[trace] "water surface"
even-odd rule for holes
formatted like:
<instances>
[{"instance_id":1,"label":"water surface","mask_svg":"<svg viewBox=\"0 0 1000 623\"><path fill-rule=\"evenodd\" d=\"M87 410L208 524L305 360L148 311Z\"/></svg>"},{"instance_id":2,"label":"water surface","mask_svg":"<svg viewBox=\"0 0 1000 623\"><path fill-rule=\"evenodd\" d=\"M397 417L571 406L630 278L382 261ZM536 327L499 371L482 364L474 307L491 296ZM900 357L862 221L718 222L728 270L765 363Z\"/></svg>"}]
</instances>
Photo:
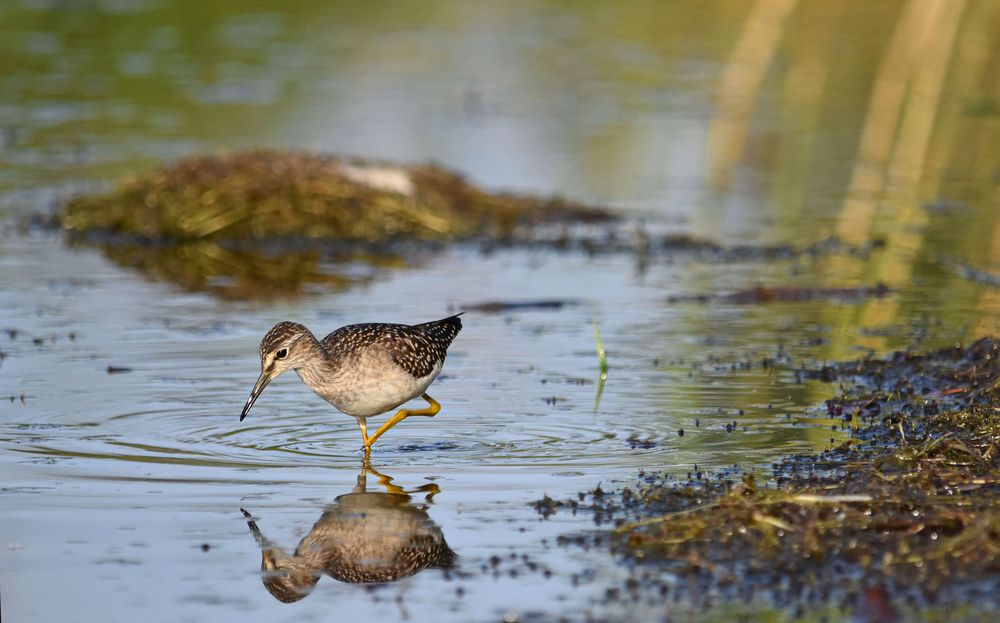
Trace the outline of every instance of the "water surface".
<instances>
[{"instance_id":1,"label":"water surface","mask_svg":"<svg viewBox=\"0 0 1000 623\"><path fill-rule=\"evenodd\" d=\"M0 547L0 597L6 616L21 621L75 620L98 600L108 620L325 620L333 616L455 621L596 616L661 619L671 604L603 605L605 592L628 574L604 553L555 547L557 535L592 527L591 519L561 514L542 522L529 502L629 480L641 470L710 471L734 465L764 473L778 455L820 450L843 437L821 405L835 388L799 378L797 368L899 348L940 346L996 332L1000 306L997 288L955 267L1000 274L997 108L997 3L949 3L936 14L906 2L642 2L580 6L570 3L427 3L362 9L350 4L303 2L285 10L266 2L95 1L66 6L56 2L11 2L0 8L0 330ZM61 198L188 153L259 145L297 147L405 161L437 160L490 188L561 194L614 207L628 218L625 227L706 237L728 245L786 242L804 246L835 236L855 246L879 242L869 255L834 251L776 261L703 259L509 250L489 253L462 244L348 290L254 303L222 301L145 277L90 250L68 248L57 234L18 227L27 215L50 212ZM321 334L353 321L420 322L487 300L566 300L561 309L469 314L432 394L444 407L438 417L402 423L376 444L374 466L409 491L432 482L441 489L424 510L460 558L452 572L429 569L396 583L367 588L322 577L313 593L292 605L277 602L260 583L260 552L239 509L251 511L266 536L290 552L336 497L352 491L362 464L358 429L289 375L272 384L243 423L237 417L258 372L257 340L277 320L297 320ZM670 298L767 286L851 287L882 282L893 290L888 297L753 304L670 302ZM593 322L599 323L611 368L599 402Z\"/></svg>"}]
</instances>

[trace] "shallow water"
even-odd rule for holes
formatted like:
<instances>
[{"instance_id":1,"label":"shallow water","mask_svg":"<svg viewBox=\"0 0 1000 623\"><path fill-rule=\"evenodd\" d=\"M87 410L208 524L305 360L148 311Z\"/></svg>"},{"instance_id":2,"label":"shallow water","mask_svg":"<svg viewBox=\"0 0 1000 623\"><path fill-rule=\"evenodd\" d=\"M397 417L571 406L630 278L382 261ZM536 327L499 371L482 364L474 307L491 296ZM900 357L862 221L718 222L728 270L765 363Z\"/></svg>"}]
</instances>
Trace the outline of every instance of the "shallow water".
<instances>
[{"instance_id":1,"label":"shallow water","mask_svg":"<svg viewBox=\"0 0 1000 623\"><path fill-rule=\"evenodd\" d=\"M561 514L542 522L529 503L631 479L640 469L685 472L733 466L764 473L779 455L823 449L842 436L821 405L834 388L797 377L797 368L899 348L944 345L997 331L1000 301L995 287L958 276L955 264L1000 273L996 94L977 82L997 61L972 43L995 41L997 12L991 3L969 3L961 17L922 171L916 182L906 182L904 158L879 164L900 174L876 190L851 180L876 65L902 10L848 3L844 11L869 11L817 41L826 3L804 3L789 19L776 63L763 78L742 156L719 173L719 155L708 148L718 117L711 105L731 49L750 17L742 3L636 3L630 11L531 3L459 5L434 3L368 12L314 2L280 13L266 3L116 2L21 3L0 7L0 39L6 72L0 75L0 189L6 218L0 243L0 412L0 607L12 621L76 620L99 599L103 620L319 620L342 616L454 621L598 616L661 618L669 604L605 604L605 592L628 575L609 555L554 546L557 535L593 527L590 519ZM471 245L458 246L352 289L264 303L225 302L145 278L92 250L67 248L57 234L15 227L27 215L47 211L72 192L183 154L243 145L295 146L403 160L438 160L489 187L560 193L613 206L653 230L704 236L726 243L789 242L804 246L835 234L856 245L877 237L883 244L868 256L833 252L778 261L709 261L683 257L591 256L515 249L486 253ZM258 373L257 342L273 322L293 318L321 334L349 322L419 322L483 301L568 300L561 309L469 314L432 394L444 407L437 417L402 423L376 444L373 466L409 491L433 481L440 489L426 511L460 559L452 572L429 569L396 583L369 588L321 578L314 592L292 606L275 601L259 580L260 553L239 509L253 513L265 535L290 552L337 496L351 492L361 468L358 428L289 376L272 383L242 424L237 416ZM893 288L888 298L754 304L669 302L668 298L768 286L845 287L878 283ZM601 392L593 333L597 321L611 368ZM853 63L833 65L828 52L850 42ZM811 91L803 76L826 76Z\"/></svg>"}]
</instances>

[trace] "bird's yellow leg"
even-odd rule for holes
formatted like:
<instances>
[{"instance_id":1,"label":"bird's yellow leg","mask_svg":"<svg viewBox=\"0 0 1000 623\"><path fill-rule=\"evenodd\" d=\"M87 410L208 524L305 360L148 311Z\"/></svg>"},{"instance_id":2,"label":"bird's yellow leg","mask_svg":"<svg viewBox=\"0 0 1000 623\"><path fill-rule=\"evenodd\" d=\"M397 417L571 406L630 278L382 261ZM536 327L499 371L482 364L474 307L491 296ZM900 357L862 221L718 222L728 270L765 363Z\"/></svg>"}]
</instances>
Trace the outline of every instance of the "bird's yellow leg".
<instances>
[{"instance_id":1,"label":"bird's yellow leg","mask_svg":"<svg viewBox=\"0 0 1000 623\"><path fill-rule=\"evenodd\" d=\"M368 450L381 435L406 418L410 416L423 416L432 417L441 411L441 405L426 393L421 396L428 402L428 407L421 409L401 409L391 418L386 422L372 435L365 440L365 446Z\"/></svg>"},{"instance_id":2,"label":"bird's yellow leg","mask_svg":"<svg viewBox=\"0 0 1000 623\"><path fill-rule=\"evenodd\" d=\"M432 417L441 411L441 405L427 394L422 394L422 396L428 403L428 407L423 409L413 410L410 411L409 415L415 415Z\"/></svg>"},{"instance_id":3,"label":"bird's yellow leg","mask_svg":"<svg viewBox=\"0 0 1000 623\"><path fill-rule=\"evenodd\" d=\"M367 431L366 418L356 418L363 437L363 441L367 444L369 437Z\"/></svg>"}]
</instances>

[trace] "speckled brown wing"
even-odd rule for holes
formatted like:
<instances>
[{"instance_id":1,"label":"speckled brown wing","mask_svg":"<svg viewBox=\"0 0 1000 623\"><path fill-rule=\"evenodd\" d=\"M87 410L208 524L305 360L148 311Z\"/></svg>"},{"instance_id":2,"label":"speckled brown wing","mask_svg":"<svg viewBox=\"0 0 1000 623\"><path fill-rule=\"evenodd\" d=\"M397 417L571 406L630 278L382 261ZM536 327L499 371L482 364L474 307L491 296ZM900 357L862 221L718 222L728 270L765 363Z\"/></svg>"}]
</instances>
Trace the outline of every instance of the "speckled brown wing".
<instances>
[{"instance_id":1,"label":"speckled brown wing","mask_svg":"<svg viewBox=\"0 0 1000 623\"><path fill-rule=\"evenodd\" d=\"M458 314L444 319L416 325L409 325L378 323L351 325L338 329L324 338L321 343L334 357L339 358L375 345L383 347L400 367L415 378L422 378L432 373L435 367L445 359L448 348L463 326Z\"/></svg>"},{"instance_id":2,"label":"speckled brown wing","mask_svg":"<svg viewBox=\"0 0 1000 623\"><path fill-rule=\"evenodd\" d=\"M422 378L432 373L436 367L445 360L448 348L461 329L461 321L457 315L444 319L412 326L402 325L395 325L384 336L380 342L391 354L394 361L409 374L415 378Z\"/></svg>"},{"instance_id":3,"label":"speckled brown wing","mask_svg":"<svg viewBox=\"0 0 1000 623\"><path fill-rule=\"evenodd\" d=\"M377 323L367 323L344 326L330 333L321 340L321 344L334 359L341 359L363 351L381 339L387 329L396 325Z\"/></svg>"}]
</instances>

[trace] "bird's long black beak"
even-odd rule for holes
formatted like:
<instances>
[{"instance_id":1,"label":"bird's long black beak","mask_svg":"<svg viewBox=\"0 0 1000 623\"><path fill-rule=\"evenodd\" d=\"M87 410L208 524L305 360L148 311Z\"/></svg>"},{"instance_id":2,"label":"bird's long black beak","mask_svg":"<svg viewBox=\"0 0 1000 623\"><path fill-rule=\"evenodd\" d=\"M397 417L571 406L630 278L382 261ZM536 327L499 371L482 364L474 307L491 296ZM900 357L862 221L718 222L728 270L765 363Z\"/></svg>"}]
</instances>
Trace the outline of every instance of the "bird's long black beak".
<instances>
[{"instance_id":1,"label":"bird's long black beak","mask_svg":"<svg viewBox=\"0 0 1000 623\"><path fill-rule=\"evenodd\" d=\"M273 377L266 372L262 371L243 409L240 417L240 421L244 420L253 405L259 396L271 381Z\"/></svg>"}]
</instances>

